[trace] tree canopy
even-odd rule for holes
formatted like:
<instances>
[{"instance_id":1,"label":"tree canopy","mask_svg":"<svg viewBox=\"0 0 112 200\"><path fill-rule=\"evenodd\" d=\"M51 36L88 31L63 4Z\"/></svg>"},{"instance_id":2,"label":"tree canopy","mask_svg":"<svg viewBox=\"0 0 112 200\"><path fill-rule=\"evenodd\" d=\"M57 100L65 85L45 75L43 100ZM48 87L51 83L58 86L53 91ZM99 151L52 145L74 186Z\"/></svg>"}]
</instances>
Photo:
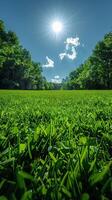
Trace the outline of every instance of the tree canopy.
<instances>
[{"instance_id":1,"label":"tree canopy","mask_svg":"<svg viewBox=\"0 0 112 200\"><path fill-rule=\"evenodd\" d=\"M64 82L63 87L67 89L112 89L112 31L104 36L104 38L102 41L98 42L93 51L91 56L85 61L85 63L80 65L80 66L70 73L67 79L68 80Z\"/></svg>"},{"instance_id":2,"label":"tree canopy","mask_svg":"<svg viewBox=\"0 0 112 200\"><path fill-rule=\"evenodd\" d=\"M46 81L46 80L42 75L42 69L40 63L37 63L33 62L30 54L28 50L27 50L21 46L18 38L14 32L10 31L6 31L4 24L4 23L1 19L0 21L0 88L22 89L45 89Z\"/></svg>"}]
</instances>

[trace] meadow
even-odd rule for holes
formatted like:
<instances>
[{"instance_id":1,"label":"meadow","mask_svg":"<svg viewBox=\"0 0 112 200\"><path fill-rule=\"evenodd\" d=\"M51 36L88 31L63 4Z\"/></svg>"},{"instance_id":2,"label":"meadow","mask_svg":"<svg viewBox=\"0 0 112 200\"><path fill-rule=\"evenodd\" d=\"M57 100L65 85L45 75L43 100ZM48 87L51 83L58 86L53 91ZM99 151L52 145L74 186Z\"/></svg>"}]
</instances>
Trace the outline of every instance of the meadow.
<instances>
[{"instance_id":1,"label":"meadow","mask_svg":"<svg viewBox=\"0 0 112 200\"><path fill-rule=\"evenodd\" d=\"M23 200L33 200L40 199L64 200L69 199L80 200L87 200L91 199L96 200L107 200L111 199L112 191L112 91L25 91L1 90L0 93L0 200L14 200L18 199Z\"/></svg>"}]
</instances>

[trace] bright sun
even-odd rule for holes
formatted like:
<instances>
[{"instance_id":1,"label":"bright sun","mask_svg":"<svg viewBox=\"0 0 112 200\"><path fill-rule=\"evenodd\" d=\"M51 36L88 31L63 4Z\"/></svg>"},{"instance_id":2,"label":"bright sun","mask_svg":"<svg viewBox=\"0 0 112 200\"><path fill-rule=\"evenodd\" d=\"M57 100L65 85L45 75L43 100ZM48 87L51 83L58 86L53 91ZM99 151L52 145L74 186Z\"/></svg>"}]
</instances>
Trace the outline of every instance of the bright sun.
<instances>
[{"instance_id":1,"label":"bright sun","mask_svg":"<svg viewBox=\"0 0 112 200\"><path fill-rule=\"evenodd\" d=\"M63 26L61 22L59 21L54 21L52 25L52 28L55 33L58 33L62 31Z\"/></svg>"}]
</instances>

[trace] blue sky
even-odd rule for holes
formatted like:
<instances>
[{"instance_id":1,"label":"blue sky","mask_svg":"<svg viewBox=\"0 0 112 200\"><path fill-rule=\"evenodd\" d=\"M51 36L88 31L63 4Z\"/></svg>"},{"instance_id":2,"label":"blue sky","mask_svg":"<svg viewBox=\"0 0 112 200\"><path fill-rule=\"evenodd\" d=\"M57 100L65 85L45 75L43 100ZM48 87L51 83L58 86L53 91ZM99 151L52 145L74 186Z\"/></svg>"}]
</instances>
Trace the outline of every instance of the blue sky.
<instances>
[{"instance_id":1,"label":"blue sky","mask_svg":"<svg viewBox=\"0 0 112 200\"><path fill-rule=\"evenodd\" d=\"M52 67L43 67L43 74L49 81L52 79L60 79L64 78L73 70L87 59L90 55L96 43L103 38L106 33L112 31L112 0L0 0L0 17L5 23L7 28L15 32L19 38L22 45L30 51L33 60L39 62L43 65L45 65L48 59L53 60ZM56 36L52 29L52 23L57 20L61 21L63 25L63 30ZM70 42L70 38L74 39L78 38L81 45L76 45L68 44L70 48L66 51L66 47L67 43L64 43L68 38ZM72 60L69 56L66 56L61 60L58 54L66 52L69 55L73 55L73 48L76 54Z\"/></svg>"}]
</instances>

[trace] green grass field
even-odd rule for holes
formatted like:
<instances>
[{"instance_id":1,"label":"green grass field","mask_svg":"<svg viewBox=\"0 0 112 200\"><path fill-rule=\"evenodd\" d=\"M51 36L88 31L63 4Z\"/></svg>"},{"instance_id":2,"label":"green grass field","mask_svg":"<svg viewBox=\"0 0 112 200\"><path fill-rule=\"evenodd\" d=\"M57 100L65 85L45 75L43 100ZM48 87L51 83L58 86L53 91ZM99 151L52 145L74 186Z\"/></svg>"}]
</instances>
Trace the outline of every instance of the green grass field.
<instances>
[{"instance_id":1,"label":"green grass field","mask_svg":"<svg viewBox=\"0 0 112 200\"><path fill-rule=\"evenodd\" d=\"M91 199L96 200L107 200L111 199L112 191L112 110L112 91L6 91L2 90L0 93L0 200L5 200L7 199L14 200L18 199L23 200L49 199L58 200L72 199L77 200L87 200Z\"/></svg>"}]
</instances>

